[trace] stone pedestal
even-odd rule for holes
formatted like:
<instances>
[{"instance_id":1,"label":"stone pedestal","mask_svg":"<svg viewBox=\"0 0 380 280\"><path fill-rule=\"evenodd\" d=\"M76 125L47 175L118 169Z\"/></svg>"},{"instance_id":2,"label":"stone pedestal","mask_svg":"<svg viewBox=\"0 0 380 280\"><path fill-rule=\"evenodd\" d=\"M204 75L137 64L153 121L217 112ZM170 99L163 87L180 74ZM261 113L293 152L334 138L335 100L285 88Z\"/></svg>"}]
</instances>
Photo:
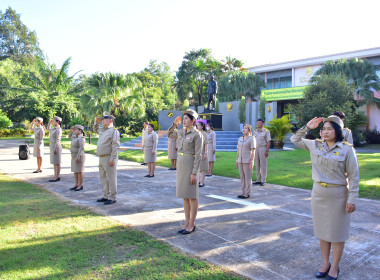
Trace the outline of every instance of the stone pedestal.
<instances>
[{"instance_id":1,"label":"stone pedestal","mask_svg":"<svg viewBox=\"0 0 380 280\"><path fill-rule=\"evenodd\" d=\"M222 120L223 114L217 112L212 110L205 110L204 112L199 114L200 118L207 120L208 123L211 122L215 131L222 131Z\"/></svg>"}]
</instances>

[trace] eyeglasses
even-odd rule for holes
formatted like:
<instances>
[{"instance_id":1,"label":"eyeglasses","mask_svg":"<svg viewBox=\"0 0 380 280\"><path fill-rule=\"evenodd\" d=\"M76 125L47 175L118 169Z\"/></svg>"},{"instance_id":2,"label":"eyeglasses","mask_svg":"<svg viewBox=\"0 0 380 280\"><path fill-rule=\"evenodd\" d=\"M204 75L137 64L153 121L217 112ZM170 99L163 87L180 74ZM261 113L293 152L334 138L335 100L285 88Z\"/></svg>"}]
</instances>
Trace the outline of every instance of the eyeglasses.
<instances>
[{"instance_id":1,"label":"eyeglasses","mask_svg":"<svg viewBox=\"0 0 380 280\"><path fill-rule=\"evenodd\" d=\"M331 127L322 127L321 131L331 131L335 129Z\"/></svg>"}]
</instances>

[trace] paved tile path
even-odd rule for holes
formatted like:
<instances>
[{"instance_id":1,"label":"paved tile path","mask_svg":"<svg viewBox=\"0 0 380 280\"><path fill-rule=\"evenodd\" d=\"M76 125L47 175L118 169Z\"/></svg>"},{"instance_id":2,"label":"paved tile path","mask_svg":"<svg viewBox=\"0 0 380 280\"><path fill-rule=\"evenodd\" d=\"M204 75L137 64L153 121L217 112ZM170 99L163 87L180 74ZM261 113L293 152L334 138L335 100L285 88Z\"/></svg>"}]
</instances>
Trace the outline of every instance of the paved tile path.
<instances>
[{"instance_id":1,"label":"paved tile path","mask_svg":"<svg viewBox=\"0 0 380 280\"><path fill-rule=\"evenodd\" d=\"M134 162L120 160L118 167L118 202L109 206L94 202L102 196L97 164L99 159L93 155L87 155L84 191L78 192L68 191L73 185L73 176L70 171L70 155L68 150L64 150L61 181L49 184L48 179L52 177L53 169L49 163L48 148L45 147L45 154L42 174L32 174L36 167L35 157L25 161L18 160L18 146L21 142L13 140L0 140L0 170L16 178L33 183L77 204L87 206L95 211L144 231L185 251L232 270L253 279L315 279L314 274L320 263L319 243L313 234L310 201L310 191L271 184L261 187L253 187L252 198L245 200L234 199L239 193L240 185L239 180L218 176L207 178L205 187L200 189L200 205L197 223L197 230L192 234L183 236L176 233L181 227L184 215L181 200L175 197L175 172L158 166L154 178L145 178L146 167ZM380 202L375 200L359 199L356 212L352 215L351 230L351 239L347 242L341 265L341 273L339 279L380 279Z\"/></svg>"}]
</instances>

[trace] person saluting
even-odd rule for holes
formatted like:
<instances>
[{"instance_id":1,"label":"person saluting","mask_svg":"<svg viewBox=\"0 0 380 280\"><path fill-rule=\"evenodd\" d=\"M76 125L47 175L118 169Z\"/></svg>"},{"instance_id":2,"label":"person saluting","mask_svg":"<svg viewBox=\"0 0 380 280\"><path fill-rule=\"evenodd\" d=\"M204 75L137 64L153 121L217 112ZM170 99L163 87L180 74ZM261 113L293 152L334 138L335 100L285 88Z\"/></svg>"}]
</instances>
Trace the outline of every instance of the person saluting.
<instances>
[{"instance_id":1,"label":"person saluting","mask_svg":"<svg viewBox=\"0 0 380 280\"><path fill-rule=\"evenodd\" d=\"M316 278L322 278L326 276L330 280L337 279L339 274L339 265L343 252L345 241L349 238L350 214L356 210L355 201L358 196L359 182L359 168L356 153L352 145L343 139L343 121L337 116L332 115L327 118L314 118L308 122L306 126L298 130L296 134L291 137L291 141L300 148L310 152L312 167L312 177L314 181L311 198L314 232L316 236L320 241L320 247L322 258L322 265L315 274ZM309 140L303 138L309 130L317 128L322 121L323 124L321 135L324 139ZM329 262L331 246L333 251L333 256L331 266Z\"/></svg>"},{"instance_id":2,"label":"person saluting","mask_svg":"<svg viewBox=\"0 0 380 280\"><path fill-rule=\"evenodd\" d=\"M183 111L183 129L179 130L175 129L181 124L181 116L177 117L167 133L167 137L177 139L177 147L178 151L177 166L176 189L176 196L179 198L183 198L183 203L185 215L185 226L177 232L184 235L189 234L195 231L196 228L195 221L197 215L199 203L199 192L198 188L199 182L199 174L202 152L202 137L199 131L194 126L196 120L198 115L194 110L190 109Z\"/></svg>"}]
</instances>

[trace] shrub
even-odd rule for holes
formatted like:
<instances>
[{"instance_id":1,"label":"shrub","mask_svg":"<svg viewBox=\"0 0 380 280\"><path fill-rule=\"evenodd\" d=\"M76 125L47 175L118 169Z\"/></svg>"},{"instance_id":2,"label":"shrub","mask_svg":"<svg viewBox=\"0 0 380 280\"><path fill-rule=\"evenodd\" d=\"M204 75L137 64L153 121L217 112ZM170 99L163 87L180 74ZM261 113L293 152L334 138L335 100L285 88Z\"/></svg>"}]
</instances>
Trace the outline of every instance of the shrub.
<instances>
[{"instance_id":1,"label":"shrub","mask_svg":"<svg viewBox=\"0 0 380 280\"><path fill-rule=\"evenodd\" d=\"M16 128L14 129L0 129L0 137L25 137L29 132L29 131L22 128Z\"/></svg>"},{"instance_id":2,"label":"shrub","mask_svg":"<svg viewBox=\"0 0 380 280\"><path fill-rule=\"evenodd\" d=\"M72 119L69 124L71 126L75 126L77 124L81 124L79 125L85 126L85 123L82 117L76 117Z\"/></svg>"},{"instance_id":3,"label":"shrub","mask_svg":"<svg viewBox=\"0 0 380 280\"><path fill-rule=\"evenodd\" d=\"M274 117L271 121L268 122L269 126L270 127L266 127L270 130L272 137L274 141L282 141L286 134L292 130L290 130L292 126L290 123L289 116L290 115L284 115L283 117L279 118Z\"/></svg>"},{"instance_id":4,"label":"shrub","mask_svg":"<svg viewBox=\"0 0 380 280\"><path fill-rule=\"evenodd\" d=\"M372 129L364 132L364 135L367 143L370 144L380 144L380 131L377 130L376 127Z\"/></svg>"},{"instance_id":5,"label":"shrub","mask_svg":"<svg viewBox=\"0 0 380 280\"><path fill-rule=\"evenodd\" d=\"M187 110L188 109L190 104L189 105L189 100L185 99L183 103L182 110Z\"/></svg>"},{"instance_id":6,"label":"shrub","mask_svg":"<svg viewBox=\"0 0 380 280\"><path fill-rule=\"evenodd\" d=\"M4 115L0 115L0 129L5 128L7 128L11 126L12 125L12 121L6 116Z\"/></svg>"}]
</instances>

